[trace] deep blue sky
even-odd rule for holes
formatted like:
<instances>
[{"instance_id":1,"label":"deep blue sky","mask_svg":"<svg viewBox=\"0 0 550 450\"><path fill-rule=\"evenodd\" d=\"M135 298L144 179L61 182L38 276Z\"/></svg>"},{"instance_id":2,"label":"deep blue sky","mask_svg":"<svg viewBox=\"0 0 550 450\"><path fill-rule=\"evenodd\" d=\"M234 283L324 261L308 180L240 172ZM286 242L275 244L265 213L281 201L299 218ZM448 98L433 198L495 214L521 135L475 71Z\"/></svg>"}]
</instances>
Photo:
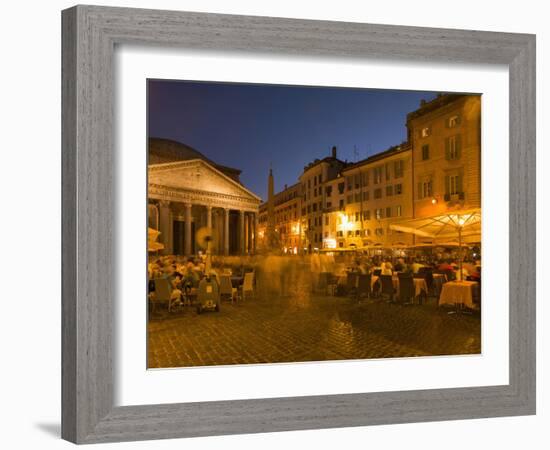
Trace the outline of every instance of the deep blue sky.
<instances>
[{"instance_id":1,"label":"deep blue sky","mask_svg":"<svg viewBox=\"0 0 550 450\"><path fill-rule=\"evenodd\" d=\"M305 164L328 155L333 144L338 147L338 157L343 160L354 161L382 151L406 139L406 114L418 108L421 99L431 100L437 94L432 92L339 88L238 84L158 80L149 80L149 136L177 140L198 150L215 162L242 170L241 179L244 185L264 199L267 193L267 179L270 163L273 167L276 192L296 182ZM358 152L358 157L354 155L354 145Z\"/></svg>"}]
</instances>

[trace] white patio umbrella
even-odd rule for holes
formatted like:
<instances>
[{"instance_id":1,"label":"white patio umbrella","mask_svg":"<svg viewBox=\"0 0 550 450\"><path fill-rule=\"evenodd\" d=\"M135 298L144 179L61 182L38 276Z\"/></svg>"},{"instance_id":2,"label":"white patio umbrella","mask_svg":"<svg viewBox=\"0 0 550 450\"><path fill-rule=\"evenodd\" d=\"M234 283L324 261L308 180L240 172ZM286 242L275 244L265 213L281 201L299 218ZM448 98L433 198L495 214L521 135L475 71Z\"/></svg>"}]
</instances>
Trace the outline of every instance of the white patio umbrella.
<instances>
[{"instance_id":1,"label":"white patio umbrella","mask_svg":"<svg viewBox=\"0 0 550 450\"><path fill-rule=\"evenodd\" d=\"M159 231L152 228L148 228L148 241L147 245L148 249L149 252L153 252L164 249L164 245L162 243L156 242L157 239L160 234L160 232Z\"/></svg>"},{"instance_id":2,"label":"white patio umbrella","mask_svg":"<svg viewBox=\"0 0 550 450\"><path fill-rule=\"evenodd\" d=\"M433 246L448 246L444 243L450 244L449 240L458 239L457 245L460 249L465 246L463 240L465 236L471 241L481 241L481 211L478 207L477 209L461 210L454 210L440 215L424 218L413 219L390 225L391 229L434 239ZM459 274L461 280L462 278L462 265L463 255L460 251L459 266Z\"/></svg>"}]
</instances>

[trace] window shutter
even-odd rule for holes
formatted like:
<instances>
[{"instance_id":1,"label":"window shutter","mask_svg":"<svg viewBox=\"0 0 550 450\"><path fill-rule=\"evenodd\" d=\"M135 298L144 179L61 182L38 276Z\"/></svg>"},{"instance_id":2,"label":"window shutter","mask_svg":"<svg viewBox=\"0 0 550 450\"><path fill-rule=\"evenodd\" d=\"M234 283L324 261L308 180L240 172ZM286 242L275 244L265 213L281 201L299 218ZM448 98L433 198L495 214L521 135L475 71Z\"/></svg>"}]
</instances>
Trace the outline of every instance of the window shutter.
<instances>
[{"instance_id":1,"label":"window shutter","mask_svg":"<svg viewBox=\"0 0 550 450\"><path fill-rule=\"evenodd\" d=\"M447 176L445 176L445 194L448 195L450 194L450 178L447 174Z\"/></svg>"},{"instance_id":2,"label":"window shutter","mask_svg":"<svg viewBox=\"0 0 550 450\"><path fill-rule=\"evenodd\" d=\"M456 139L456 159L460 159L461 155L461 136L462 135L458 134L455 139Z\"/></svg>"},{"instance_id":3,"label":"window shutter","mask_svg":"<svg viewBox=\"0 0 550 450\"><path fill-rule=\"evenodd\" d=\"M449 160L450 158L450 147L449 138L446 138L445 141L445 156L446 160Z\"/></svg>"}]
</instances>

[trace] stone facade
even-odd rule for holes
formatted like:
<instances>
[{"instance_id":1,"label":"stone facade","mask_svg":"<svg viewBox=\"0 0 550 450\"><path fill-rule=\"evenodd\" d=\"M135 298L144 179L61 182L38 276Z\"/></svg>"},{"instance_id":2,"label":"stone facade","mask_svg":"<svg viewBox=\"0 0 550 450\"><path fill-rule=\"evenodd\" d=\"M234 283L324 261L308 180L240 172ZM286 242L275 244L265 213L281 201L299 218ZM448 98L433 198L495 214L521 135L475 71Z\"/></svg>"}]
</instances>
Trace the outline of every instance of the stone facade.
<instances>
[{"instance_id":1,"label":"stone facade","mask_svg":"<svg viewBox=\"0 0 550 450\"><path fill-rule=\"evenodd\" d=\"M255 252L257 240L256 228L260 198L243 186L236 177L240 171L215 165L197 152L192 159L148 164L148 225L161 231L159 241L164 243L164 254L194 255L200 250L207 250L196 239L197 231L205 227L211 229L213 238L210 250L215 254L251 254Z\"/></svg>"},{"instance_id":2,"label":"stone facade","mask_svg":"<svg viewBox=\"0 0 550 450\"><path fill-rule=\"evenodd\" d=\"M375 245L387 247L412 244L414 240L413 236L390 229L390 225L407 219L429 217L454 209L480 208L481 204L481 99L479 95L439 95L432 102L422 102L419 109L407 115L408 141L353 164L337 160L335 147L331 156L313 162L305 167L298 183L274 195L274 199L286 199L292 192L292 199L279 202L280 209L274 211L272 220L281 238L281 250L290 248L308 252L328 248L368 248ZM267 223L269 219L268 209L265 204L260 206L260 224Z\"/></svg>"}]
</instances>

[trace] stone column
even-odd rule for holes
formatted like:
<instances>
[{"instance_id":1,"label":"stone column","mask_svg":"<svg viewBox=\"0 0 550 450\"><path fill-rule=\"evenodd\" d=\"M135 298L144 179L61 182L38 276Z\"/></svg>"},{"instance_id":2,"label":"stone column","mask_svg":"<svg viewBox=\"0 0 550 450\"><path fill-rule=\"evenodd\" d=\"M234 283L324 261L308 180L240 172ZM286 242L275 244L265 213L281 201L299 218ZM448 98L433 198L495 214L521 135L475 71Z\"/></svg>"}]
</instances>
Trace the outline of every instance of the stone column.
<instances>
[{"instance_id":1,"label":"stone column","mask_svg":"<svg viewBox=\"0 0 550 450\"><path fill-rule=\"evenodd\" d=\"M253 223L253 248L252 253L256 255L257 250L258 240L258 214L254 212L252 217Z\"/></svg>"},{"instance_id":2,"label":"stone column","mask_svg":"<svg viewBox=\"0 0 550 450\"><path fill-rule=\"evenodd\" d=\"M165 255L172 253L172 249L170 243L170 228L171 224L170 203L169 201L159 201L159 227L160 235L158 240L164 245L164 249L160 252Z\"/></svg>"},{"instance_id":3,"label":"stone column","mask_svg":"<svg viewBox=\"0 0 550 450\"><path fill-rule=\"evenodd\" d=\"M192 204L188 203L184 204L185 210L185 235L184 252L185 256L190 256L192 252Z\"/></svg>"},{"instance_id":4,"label":"stone column","mask_svg":"<svg viewBox=\"0 0 550 450\"><path fill-rule=\"evenodd\" d=\"M212 229L212 207L210 206L206 206L206 226L210 229Z\"/></svg>"},{"instance_id":5,"label":"stone column","mask_svg":"<svg viewBox=\"0 0 550 450\"><path fill-rule=\"evenodd\" d=\"M224 249L224 253L225 255L229 255L229 209L225 207L224 212L224 230L223 235Z\"/></svg>"},{"instance_id":6,"label":"stone column","mask_svg":"<svg viewBox=\"0 0 550 450\"><path fill-rule=\"evenodd\" d=\"M253 235L252 231L253 227L253 217L252 213L247 213L247 253L252 255L253 251L253 246L252 241Z\"/></svg>"},{"instance_id":7,"label":"stone column","mask_svg":"<svg viewBox=\"0 0 550 450\"><path fill-rule=\"evenodd\" d=\"M246 239L245 230L245 218L244 211L240 210L239 213L239 246L240 254L243 255L245 254L245 237Z\"/></svg>"}]
</instances>

